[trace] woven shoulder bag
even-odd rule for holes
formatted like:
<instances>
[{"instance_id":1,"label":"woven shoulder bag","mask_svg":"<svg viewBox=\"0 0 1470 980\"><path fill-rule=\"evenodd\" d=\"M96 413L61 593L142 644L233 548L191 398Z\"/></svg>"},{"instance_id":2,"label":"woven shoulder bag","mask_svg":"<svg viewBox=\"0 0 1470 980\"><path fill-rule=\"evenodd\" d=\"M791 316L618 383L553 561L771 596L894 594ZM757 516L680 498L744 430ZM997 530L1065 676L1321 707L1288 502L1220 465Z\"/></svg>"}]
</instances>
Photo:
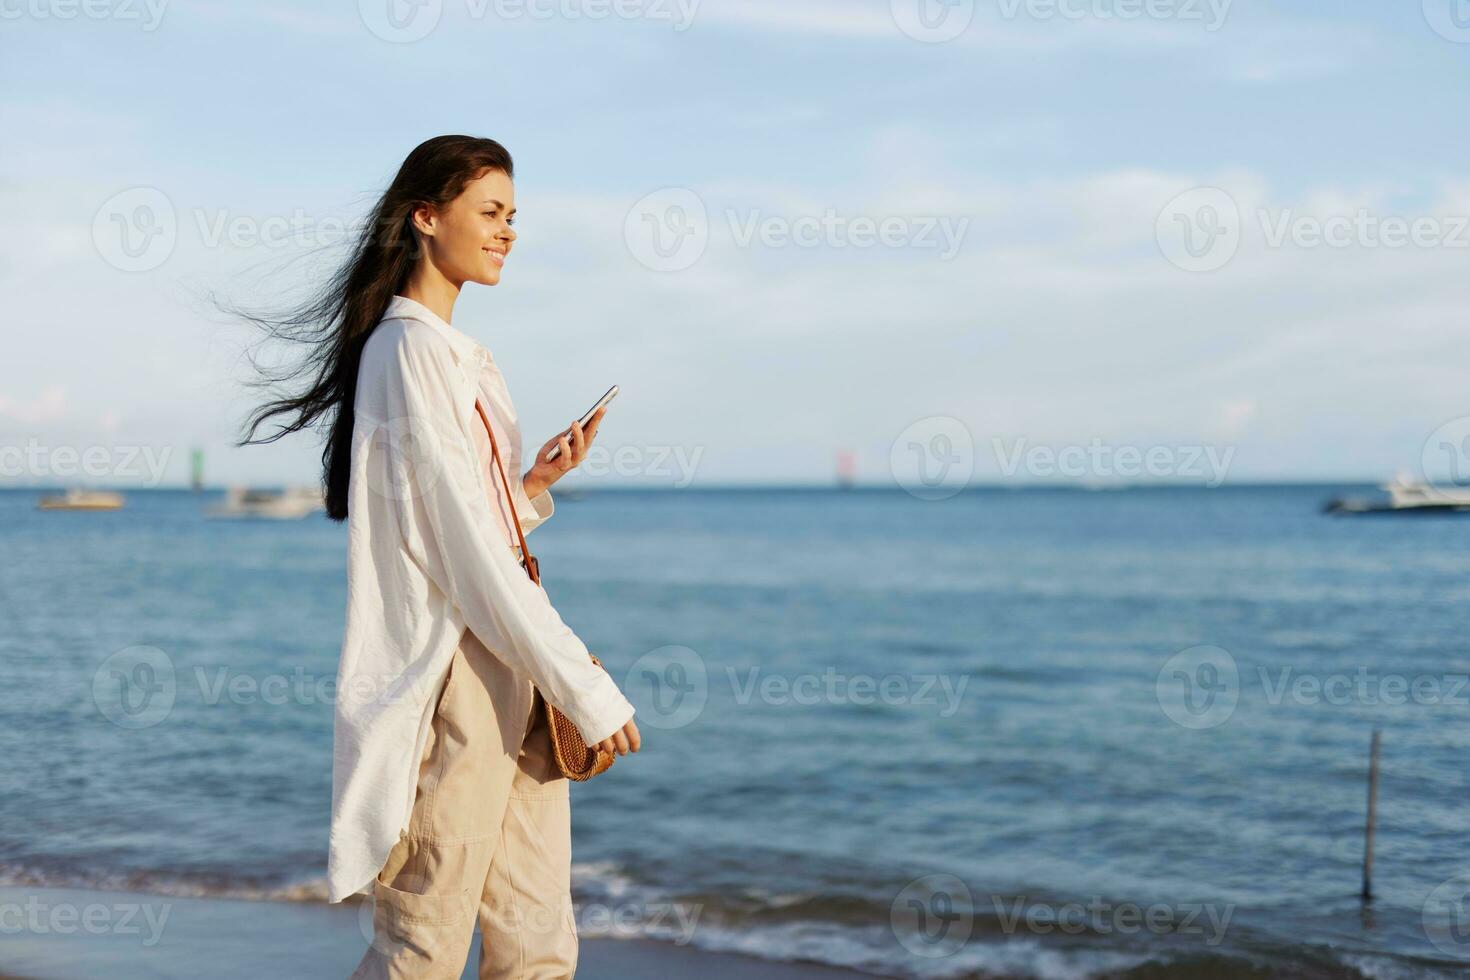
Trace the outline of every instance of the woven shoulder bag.
<instances>
[{"instance_id":1,"label":"woven shoulder bag","mask_svg":"<svg viewBox=\"0 0 1470 980\"><path fill-rule=\"evenodd\" d=\"M614 754L603 749L588 746L579 730L563 713L550 703L538 689L534 692L539 711L543 706L546 713L555 762L564 776L575 781L585 781L609 768L615 760ZM519 539L520 563L534 584L540 584L539 563L529 551L516 511L514 500L499 455L493 427L478 398L476 407L489 435L494 460L511 514L511 522ZM588 651L593 663L604 669L600 660Z\"/></svg>"}]
</instances>

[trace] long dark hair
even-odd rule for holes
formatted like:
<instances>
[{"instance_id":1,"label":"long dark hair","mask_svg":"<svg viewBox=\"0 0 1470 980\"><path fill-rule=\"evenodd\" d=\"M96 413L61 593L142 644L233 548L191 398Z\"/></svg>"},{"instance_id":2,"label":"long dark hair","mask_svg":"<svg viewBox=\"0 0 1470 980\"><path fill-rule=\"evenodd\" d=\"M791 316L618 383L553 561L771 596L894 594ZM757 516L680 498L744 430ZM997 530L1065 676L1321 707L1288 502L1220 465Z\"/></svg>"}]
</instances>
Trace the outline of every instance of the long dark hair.
<instances>
[{"instance_id":1,"label":"long dark hair","mask_svg":"<svg viewBox=\"0 0 1470 980\"><path fill-rule=\"evenodd\" d=\"M421 204L444 206L456 198L468 183L493 170L514 178L512 157L502 145L492 139L455 135L430 138L411 151L356 236L349 255L323 287L282 316L265 316L233 307L230 311L252 322L272 338L305 348L304 358L284 371L263 367L255 356L250 358L258 376L246 382L249 387L271 391L305 378L305 390L266 402L251 415L238 446L269 443L323 419L331 426L322 454L323 478L327 517L340 522L348 517L348 488L357 378L363 348L394 295L404 288L423 251L410 215ZM261 440L253 438L261 423L277 415L293 416L274 434Z\"/></svg>"}]
</instances>

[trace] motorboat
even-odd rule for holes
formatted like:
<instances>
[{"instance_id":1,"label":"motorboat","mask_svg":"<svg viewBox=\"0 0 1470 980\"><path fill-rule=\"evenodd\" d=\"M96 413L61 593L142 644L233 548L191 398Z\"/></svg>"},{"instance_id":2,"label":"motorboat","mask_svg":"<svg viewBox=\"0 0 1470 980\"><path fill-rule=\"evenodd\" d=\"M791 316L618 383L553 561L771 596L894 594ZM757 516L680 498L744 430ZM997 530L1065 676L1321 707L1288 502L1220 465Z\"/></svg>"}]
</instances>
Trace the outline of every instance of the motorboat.
<instances>
[{"instance_id":1,"label":"motorboat","mask_svg":"<svg viewBox=\"0 0 1470 980\"><path fill-rule=\"evenodd\" d=\"M1470 512L1470 485L1451 484L1441 485L1419 480L1401 474L1380 489L1386 492L1386 498L1377 500L1341 498L1329 502L1324 508L1324 512L1350 514L1419 513Z\"/></svg>"},{"instance_id":2,"label":"motorboat","mask_svg":"<svg viewBox=\"0 0 1470 980\"><path fill-rule=\"evenodd\" d=\"M88 511L112 511L121 509L124 505L124 497L116 492L75 488L66 490L63 494L42 496L37 507L43 510Z\"/></svg>"},{"instance_id":3,"label":"motorboat","mask_svg":"<svg viewBox=\"0 0 1470 980\"><path fill-rule=\"evenodd\" d=\"M235 486L228 489L224 502L208 511L208 516L212 518L251 518L281 520L301 519L326 508L322 491L315 487L289 487L282 490L250 488Z\"/></svg>"}]
</instances>

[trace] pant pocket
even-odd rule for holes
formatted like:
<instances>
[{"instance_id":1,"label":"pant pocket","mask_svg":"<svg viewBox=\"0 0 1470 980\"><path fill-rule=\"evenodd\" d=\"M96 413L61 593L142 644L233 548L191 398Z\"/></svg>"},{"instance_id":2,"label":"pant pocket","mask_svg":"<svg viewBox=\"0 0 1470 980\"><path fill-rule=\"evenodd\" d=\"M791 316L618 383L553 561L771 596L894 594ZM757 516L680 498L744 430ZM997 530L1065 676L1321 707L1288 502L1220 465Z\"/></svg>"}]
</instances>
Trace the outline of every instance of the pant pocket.
<instances>
[{"instance_id":1,"label":"pant pocket","mask_svg":"<svg viewBox=\"0 0 1470 980\"><path fill-rule=\"evenodd\" d=\"M521 744L510 798L518 800L552 800L569 798L570 781L561 771L555 760L555 754L545 709L538 693L534 699L536 706L529 726Z\"/></svg>"},{"instance_id":2,"label":"pant pocket","mask_svg":"<svg viewBox=\"0 0 1470 980\"><path fill-rule=\"evenodd\" d=\"M374 885L374 898L378 906L388 909L393 920L409 924L448 925L463 921L469 914L469 889L463 889L458 892L432 893L428 894L406 891L375 880Z\"/></svg>"},{"instance_id":3,"label":"pant pocket","mask_svg":"<svg viewBox=\"0 0 1470 980\"><path fill-rule=\"evenodd\" d=\"M512 791L510 798L517 801L546 801L569 800L570 780L562 775L544 782L539 782L531 778L518 778Z\"/></svg>"},{"instance_id":4,"label":"pant pocket","mask_svg":"<svg viewBox=\"0 0 1470 980\"><path fill-rule=\"evenodd\" d=\"M473 929L472 899L468 888L453 892L423 894L401 890L375 880L373 888L373 934L371 943L389 977L458 978L464 963Z\"/></svg>"}]
</instances>

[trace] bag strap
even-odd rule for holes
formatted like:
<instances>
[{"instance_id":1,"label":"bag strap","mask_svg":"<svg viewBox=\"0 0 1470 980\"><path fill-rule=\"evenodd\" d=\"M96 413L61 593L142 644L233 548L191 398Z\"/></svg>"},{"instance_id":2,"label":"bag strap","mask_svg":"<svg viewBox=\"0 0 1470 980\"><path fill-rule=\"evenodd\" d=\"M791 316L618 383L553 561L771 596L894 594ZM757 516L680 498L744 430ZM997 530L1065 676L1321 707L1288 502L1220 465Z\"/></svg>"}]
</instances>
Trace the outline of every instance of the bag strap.
<instances>
[{"instance_id":1,"label":"bag strap","mask_svg":"<svg viewBox=\"0 0 1470 980\"><path fill-rule=\"evenodd\" d=\"M498 448L492 425L478 397L475 405L490 437L494 464L499 473L501 483L504 488L514 527L518 537L523 566L534 583L540 584L540 580L538 564L527 548L525 537L518 518L512 493L498 453Z\"/></svg>"}]
</instances>

